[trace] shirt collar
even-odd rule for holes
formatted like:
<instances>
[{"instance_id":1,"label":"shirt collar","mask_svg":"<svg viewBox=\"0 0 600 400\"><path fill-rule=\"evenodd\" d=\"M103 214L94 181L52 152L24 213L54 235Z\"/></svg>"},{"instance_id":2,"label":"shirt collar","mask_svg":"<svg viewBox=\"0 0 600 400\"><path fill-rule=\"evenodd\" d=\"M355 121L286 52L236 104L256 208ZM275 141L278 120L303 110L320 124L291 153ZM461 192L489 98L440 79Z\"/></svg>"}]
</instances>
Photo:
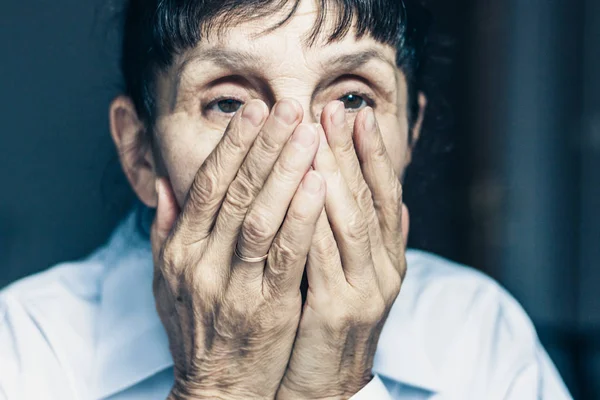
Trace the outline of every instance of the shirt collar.
<instances>
[{"instance_id":1,"label":"shirt collar","mask_svg":"<svg viewBox=\"0 0 600 400\"><path fill-rule=\"evenodd\" d=\"M146 231L149 211L139 208L128 216L115 231L104 250L107 272L103 281L95 360L95 398L105 398L128 388L172 366L173 362L169 349L167 335L156 312L152 289L152 258L149 240ZM373 372L402 384L432 392L439 391L438 378L421 341L410 322L410 313L402 301L403 295L411 289L405 290L407 279L400 295L389 315L380 338L374 362Z\"/></svg>"}]
</instances>

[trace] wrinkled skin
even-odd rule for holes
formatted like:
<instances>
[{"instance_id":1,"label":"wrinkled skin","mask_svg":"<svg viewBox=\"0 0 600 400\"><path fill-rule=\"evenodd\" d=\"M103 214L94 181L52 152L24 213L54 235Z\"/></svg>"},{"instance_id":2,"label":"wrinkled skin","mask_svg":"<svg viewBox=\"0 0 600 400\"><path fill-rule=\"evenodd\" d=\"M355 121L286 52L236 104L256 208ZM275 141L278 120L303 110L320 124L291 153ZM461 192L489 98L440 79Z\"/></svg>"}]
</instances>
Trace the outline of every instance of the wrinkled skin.
<instances>
[{"instance_id":1,"label":"wrinkled skin","mask_svg":"<svg viewBox=\"0 0 600 400\"><path fill-rule=\"evenodd\" d=\"M409 133L405 78L394 63L396 50L366 37L357 39L350 35L338 42L307 47L302 40L314 24L315 11L311 2L305 1L287 25L266 34L254 35L280 18L232 27L222 39L208 39L178 57L173 67L158 78L158 113L151 147L142 139L148 132L128 97L117 97L111 107L111 129L125 172L139 199L158 212L151 231L155 270L154 291L158 312L167 331L176 372L172 398L329 398L349 398L369 382L377 340L391 306L399 292L406 268L405 251L409 215L402 203L401 176L411 157L408 135L418 136L420 119ZM304 305L301 301L300 283L306 269L309 287ZM234 254L235 247L245 257L269 256L265 261L245 262ZM249 52L252 57L235 57L232 52Z\"/></svg>"}]
</instances>

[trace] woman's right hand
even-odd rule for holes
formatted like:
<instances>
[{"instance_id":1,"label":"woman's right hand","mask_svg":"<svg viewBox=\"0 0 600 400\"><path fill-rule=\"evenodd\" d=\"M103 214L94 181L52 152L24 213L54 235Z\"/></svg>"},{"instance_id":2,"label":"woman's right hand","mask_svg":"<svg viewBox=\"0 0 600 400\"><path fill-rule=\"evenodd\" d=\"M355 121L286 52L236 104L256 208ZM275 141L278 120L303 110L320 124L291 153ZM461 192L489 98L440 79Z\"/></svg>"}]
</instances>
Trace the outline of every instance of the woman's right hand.
<instances>
[{"instance_id":1,"label":"woman's right hand","mask_svg":"<svg viewBox=\"0 0 600 400\"><path fill-rule=\"evenodd\" d=\"M318 147L319 138L315 125L301 124L303 108L294 100L281 100L270 115L264 103L253 99L233 117L221 141L199 169L181 211L166 178L157 179L158 207L151 234L154 263L154 292L158 313L167 332L175 370L175 382L170 399L273 398L287 366L301 313L301 296L299 288L316 222L324 206L325 186L319 174L309 170ZM243 262L234 253L235 246L243 257L260 257L269 253L265 262Z\"/></svg>"}]
</instances>

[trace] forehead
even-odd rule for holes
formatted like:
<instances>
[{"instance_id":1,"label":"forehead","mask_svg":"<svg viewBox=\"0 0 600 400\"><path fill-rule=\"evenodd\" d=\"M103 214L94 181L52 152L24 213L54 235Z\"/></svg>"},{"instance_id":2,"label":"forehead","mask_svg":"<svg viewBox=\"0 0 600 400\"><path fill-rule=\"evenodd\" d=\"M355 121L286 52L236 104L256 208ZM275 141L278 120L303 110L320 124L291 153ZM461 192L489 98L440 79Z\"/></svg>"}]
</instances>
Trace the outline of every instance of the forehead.
<instances>
[{"instance_id":1,"label":"forehead","mask_svg":"<svg viewBox=\"0 0 600 400\"><path fill-rule=\"evenodd\" d=\"M247 22L235 25L221 31L217 34L205 36L195 47L177 57L176 62L180 66L179 72L183 71L187 63L209 59L225 61L228 54L232 63L236 62L235 55L242 55L246 64L256 64L257 68L270 67L309 68L316 71L328 66L329 61L354 54L360 55L364 58L374 58L388 65L390 69L395 70L396 50L392 46L379 42L368 36L357 38L352 27L345 36L328 44L328 37L335 22L336 14L332 9L328 12L318 35L312 43L309 39L319 15L319 7L314 0L302 0L291 18L284 24L274 29L268 29L278 25L290 10L285 10ZM213 56L220 54L224 57L203 57L209 54ZM269 73L268 69L262 72Z\"/></svg>"}]
</instances>

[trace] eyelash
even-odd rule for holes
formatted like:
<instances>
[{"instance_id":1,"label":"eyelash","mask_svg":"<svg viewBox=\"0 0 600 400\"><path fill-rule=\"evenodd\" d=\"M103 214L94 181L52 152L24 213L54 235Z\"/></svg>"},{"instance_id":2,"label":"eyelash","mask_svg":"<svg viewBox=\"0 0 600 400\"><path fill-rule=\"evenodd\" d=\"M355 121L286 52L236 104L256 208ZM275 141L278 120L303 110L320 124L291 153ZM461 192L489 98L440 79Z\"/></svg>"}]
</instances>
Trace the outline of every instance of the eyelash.
<instances>
[{"instance_id":1,"label":"eyelash","mask_svg":"<svg viewBox=\"0 0 600 400\"><path fill-rule=\"evenodd\" d=\"M368 94L364 92L358 91L349 91L338 97L338 99L340 99L350 95L353 95L358 96L363 98L365 102L368 107L374 108L376 107L376 103L374 99ZM350 112L357 112L361 109L351 109Z\"/></svg>"},{"instance_id":2,"label":"eyelash","mask_svg":"<svg viewBox=\"0 0 600 400\"><path fill-rule=\"evenodd\" d=\"M223 95L225 96L220 96L212 100L204 107L204 111L211 111L210 109L215 106L221 101L226 100L232 100L237 101L243 104L246 102L240 98L236 96L231 96Z\"/></svg>"},{"instance_id":3,"label":"eyelash","mask_svg":"<svg viewBox=\"0 0 600 400\"><path fill-rule=\"evenodd\" d=\"M336 98L339 100L347 96L354 95L363 98L367 106L374 108L376 107L376 103L374 99L368 94L364 92L360 91L349 91ZM220 96L210 101L204 108L205 111L209 111L220 102L224 100L232 100L240 102L242 105L246 102L238 97L234 96L230 96L224 95L225 96ZM354 113L359 111L361 109L349 109L349 111Z\"/></svg>"}]
</instances>

